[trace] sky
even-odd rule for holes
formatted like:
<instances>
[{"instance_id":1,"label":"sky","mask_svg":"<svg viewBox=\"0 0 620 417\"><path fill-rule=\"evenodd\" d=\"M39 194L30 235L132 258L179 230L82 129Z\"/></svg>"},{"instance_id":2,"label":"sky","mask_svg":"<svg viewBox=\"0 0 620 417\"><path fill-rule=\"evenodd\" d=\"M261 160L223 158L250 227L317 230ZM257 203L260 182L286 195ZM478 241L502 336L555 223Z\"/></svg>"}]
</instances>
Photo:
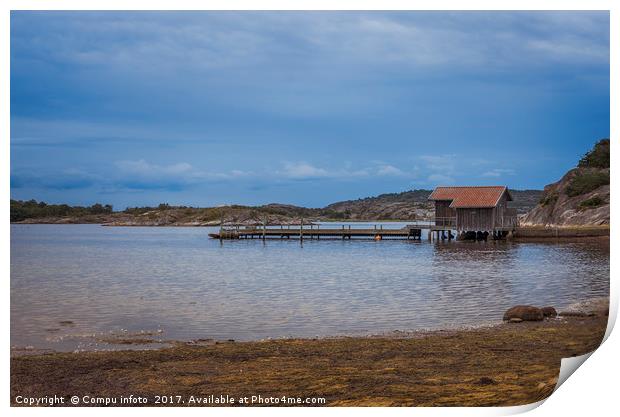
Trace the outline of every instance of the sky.
<instances>
[{"instance_id":1,"label":"sky","mask_svg":"<svg viewBox=\"0 0 620 417\"><path fill-rule=\"evenodd\" d=\"M280 202L318 208L336 201L442 185L504 185L517 189L538 189L561 178L598 139L610 136L609 14L605 12L51 12L13 11L11 15L11 198L80 205L111 204L117 209L163 203L197 206Z\"/></svg>"}]
</instances>

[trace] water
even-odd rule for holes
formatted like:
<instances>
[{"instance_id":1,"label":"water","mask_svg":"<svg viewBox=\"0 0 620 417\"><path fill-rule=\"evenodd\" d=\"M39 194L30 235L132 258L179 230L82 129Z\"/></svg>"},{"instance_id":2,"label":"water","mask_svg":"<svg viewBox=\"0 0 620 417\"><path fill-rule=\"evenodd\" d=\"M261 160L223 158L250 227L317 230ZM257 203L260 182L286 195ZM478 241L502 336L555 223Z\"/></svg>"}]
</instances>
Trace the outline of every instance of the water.
<instances>
[{"instance_id":1,"label":"water","mask_svg":"<svg viewBox=\"0 0 620 417\"><path fill-rule=\"evenodd\" d=\"M558 243L386 241L358 240L304 240L303 247L298 240L242 240L221 242L206 237L213 228L105 227L94 225L11 225L11 345L62 350L102 348L97 339L104 335L151 333L161 340L187 340L201 338L251 340L267 338L375 334L391 331L470 326L498 322L506 309L516 304L552 305L560 309L574 303L609 294L609 245L590 241ZM383 227L401 227L401 224L387 223Z\"/></svg>"}]
</instances>

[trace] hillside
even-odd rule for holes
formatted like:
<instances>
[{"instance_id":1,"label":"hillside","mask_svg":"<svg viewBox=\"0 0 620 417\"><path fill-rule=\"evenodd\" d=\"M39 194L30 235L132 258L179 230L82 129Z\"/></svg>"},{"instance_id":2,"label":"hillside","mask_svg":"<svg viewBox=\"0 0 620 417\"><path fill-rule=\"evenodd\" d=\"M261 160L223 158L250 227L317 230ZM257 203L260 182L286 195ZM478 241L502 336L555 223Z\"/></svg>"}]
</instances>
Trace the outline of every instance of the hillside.
<instances>
[{"instance_id":1,"label":"hillside","mask_svg":"<svg viewBox=\"0 0 620 417\"><path fill-rule=\"evenodd\" d=\"M432 190L419 189L397 193L384 194L374 197L339 202L329 205L325 208L342 214L348 219L355 220L386 219L401 219L406 220L420 218L427 218L433 216L433 204L427 200ZM520 214L526 213L536 205L542 196L542 190L509 190L515 200L509 204Z\"/></svg>"},{"instance_id":2,"label":"hillside","mask_svg":"<svg viewBox=\"0 0 620 417\"><path fill-rule=\"evenodd\" d=\"M571 169L557 182L545 186L543 195L539 203L520 220L520 224L526 226L568 226L601 225L610 224L610 146L609 139L603 139L596 143L593 149L586 154L579 162L576 168Z\"/></svg>"},{"instance_id":3,"label":"hillside","mask_svg":"<svg viewBox=\"0 0 620 417\"><path fill-rule=\"evenodd\" d=\"M48 205L34 201L23 201L11 200L11 222L16 223L75 224L100 224L126 226L202 226L219 225L222 220L227 223L256 224L262 224L265 219L269 223L276 224L288 224L298 222L300 218L310 219L317 218L336 218L341 214L319 209L310 209L288 205L271 204L266 206L252 207L236 205L220 207L199 208L161 204L157 207L141 207L129 208L123 211L100 213L93 213L90 207L76 207Z\"/></svg>"},{"instance_id":4,"label":"hillside","mask_svg":"<svg viewBox=\"0 0 620 417\"><path fill-rule=\"evenodd\" d=\"M26 201L11 200L11 223L43 223L60 224L85 223L136 226L200 226L219 225L222 220L227 223L250 224L262 224L265 220L270 224L289 224L298 223L302 217L306 222L313 221L408 220L430 218L433 214L433 205L427 200L431 190L412 190L399 193L384 194L374 197L333 203L323 208L307 208L282 204L271 204L253 207L237 205L222 207L199 208L161 204L156 207L138 207L114 212L111 206L98 204L88 207L73 207L66 205L52 205L32 200ZM517 191L512 191L515 201L511 204L520 212L525 212L530 209L539 201L542 191L533 190Z\"/></svg>"}]
</instances>

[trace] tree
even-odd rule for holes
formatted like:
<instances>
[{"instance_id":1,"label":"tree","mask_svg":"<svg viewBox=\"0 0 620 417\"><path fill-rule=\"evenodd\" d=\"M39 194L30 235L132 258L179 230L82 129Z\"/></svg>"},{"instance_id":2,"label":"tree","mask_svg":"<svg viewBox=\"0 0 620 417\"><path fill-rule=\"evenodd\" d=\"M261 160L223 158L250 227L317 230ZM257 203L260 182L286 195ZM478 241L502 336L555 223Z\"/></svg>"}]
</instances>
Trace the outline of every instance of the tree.
<instances>
[{"instance_id":1,"label":"tree","mask_svg":"<svg viewBox=\"0 0 620 417\"><path fill-rule=\"evenodd\" d=\"M583 156L579 162L578 166L584 168L610 168L610 143L609 139L603 139L595 144L594 148Z\"/></svg>"}]
</instances>

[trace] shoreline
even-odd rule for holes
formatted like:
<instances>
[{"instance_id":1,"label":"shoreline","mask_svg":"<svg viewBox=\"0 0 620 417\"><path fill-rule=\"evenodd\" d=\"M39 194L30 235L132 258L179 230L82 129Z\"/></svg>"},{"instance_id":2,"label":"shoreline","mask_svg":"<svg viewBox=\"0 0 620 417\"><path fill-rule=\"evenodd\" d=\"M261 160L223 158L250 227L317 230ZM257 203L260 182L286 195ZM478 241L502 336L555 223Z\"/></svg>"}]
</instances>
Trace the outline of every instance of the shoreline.
<instances>
[{"instance_id":1,"label":"shoreline","mask_svg":"<svg viewBox=\"0 0 620 417\"><path fill-rule=\"evenodd\" d=\"M207 345L231 342L242 343L255 343L294 340L326 340L349 339L408 339L429 337L438 334L445 334L498 328L508 323L498 318L479 321L474 324L448 324L441 326L422 327L415 329L397 329L374 332L357 332L304 336L296 336L292 335L256 338L257 339L212 338L171 339L156 337L164 333L162 330L139 330L133 331L123 330L119 332L111 330L87 335L99 346L89 348L67 349L56 349L49 347L38 347L31 345L10 345L10 351L11 357L31 356L41 354L66 353L113 352L127 350L153 350L169 348L180 345ZM569 319L576 317L590 317L598 315L608 316L609 296L601 296L587 299L569 304L559 309L555 320Z\"/></svg>"},{"instance_id":2,"label":"shoreline","mask_svg":"<svg viewBox=\"0 0 620 417\"><path fill-rule=\"evenodd\" d=\"M105 332L89 335L94 341L102 345L92 348L66 349L56 349L49 347L38 347L31 345L11 345L10 350L11 357L33 356L49 354L62 354L71 353L75 354L100 352L143 351L166 349L181 345L202 346L225 343L259 343L298 340L328 340L351 339L411 339L428 337L437 334L444 334L495 328L506 324L501 320L490 320L475 324L465 325L450 325L443 327L434 327L406 330L395 329L372 333L342 333L331 335L301 336L286 336L266 337L254 339L213 338L173 339L152 338L158 331L143 330L132 332ZM577 315L584 314L577 311Z\"/></svg>"},{"instance_id":3,"label":"shoreline","mask_svg":"<svg viewBox=\"0 0 620 417\"><path fill-rule=\"evenodd\" d=\"M11 401L14 406L16 395L38 397L52 395L66 396L79 395L117 396L133 394L153 398L158 395L205 396L212 394L238 396L247 395L325 397L327 406L362 405L462 405L467 406L518 405L541 400L552 393L559 372L560 358L584 354L599 346L607 326L607 316L601 311L593 315L569 316L537 322L505 323L483 327L454 330L437 330L362 337L343 336L309 339L277 339L245 342L211 341L178 342L172 347L147 350L123 350L68 353L55 353L11 357Z\"/></svg>"},{"instance_id":4,"label":"shoreline","mask_svg":"<svg viewBox=\"0 0 620 417\"><path fill-rule=\"evenodd\" d=\"M535 226L521 226L516 229L513 236L510 239L521 242L529 241L534 242L538 241L561 240L589 238L609 238L610 234L610 225L590 225L568 226L551 226L537 225ZM11 222L11 225L98 225L104 227L181 227L179 228L188 227L217 227L220 225L208 224L143 224L92 222L71 222L53 221L30 222ZM405 223L413 220L355 220L351 221L333 220L317 220L312 223Z\"/></svg>"},{"instance_id":5,"label":"shoreline","mask_svg":"<svg viewBox=\"0 0 620 417\"><path fill-rule=\"evenodd\" d=\"M538 225L536 226L521 226L517 228L514 234L514 239L522 240L523 239L554 239L577 238L602 238L610 236L610 225L590 225L568 226L548 226Z\"/></svg>"}]
</instances>

